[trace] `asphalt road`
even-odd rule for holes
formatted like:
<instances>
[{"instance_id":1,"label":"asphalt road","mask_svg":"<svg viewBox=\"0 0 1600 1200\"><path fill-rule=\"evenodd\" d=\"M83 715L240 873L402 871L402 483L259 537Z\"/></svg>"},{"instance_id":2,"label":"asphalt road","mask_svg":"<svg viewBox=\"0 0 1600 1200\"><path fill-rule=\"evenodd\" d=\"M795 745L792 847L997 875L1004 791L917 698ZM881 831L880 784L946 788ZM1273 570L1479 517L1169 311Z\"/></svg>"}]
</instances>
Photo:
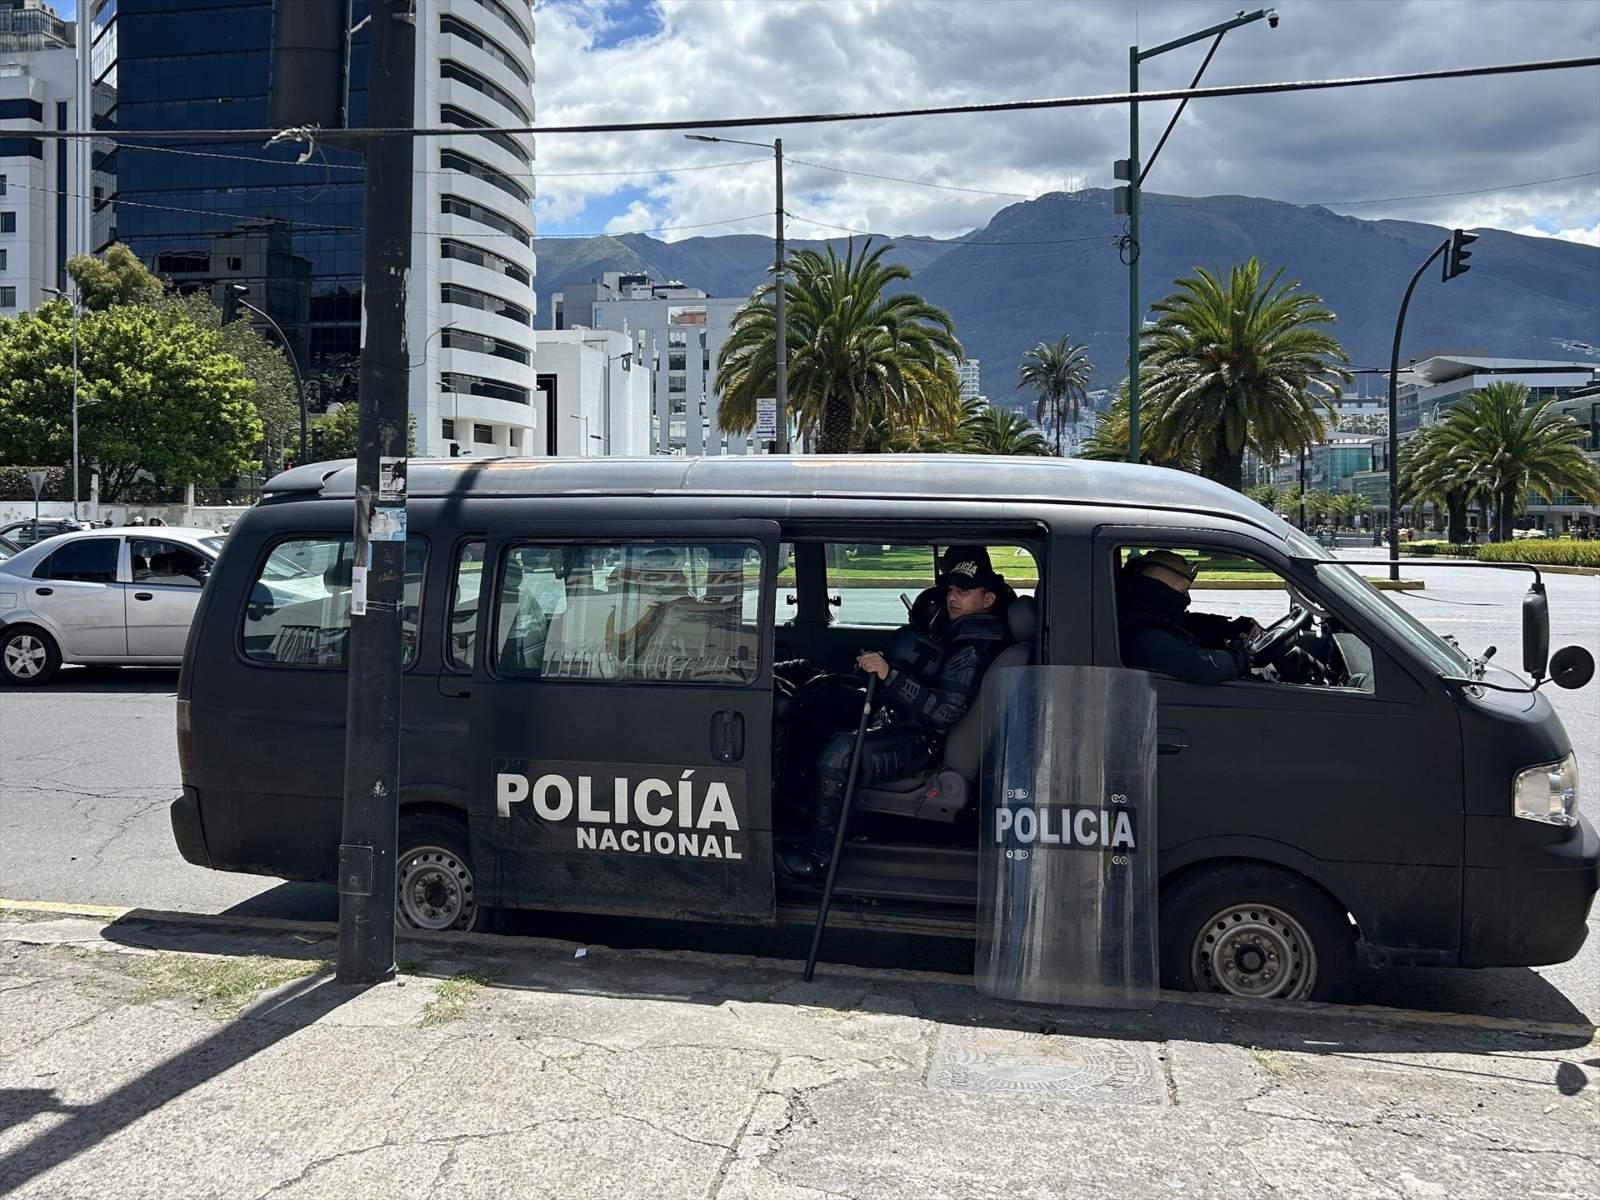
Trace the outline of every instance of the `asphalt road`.
<instances>
[{"instance_id":1,"label":"asphalt road","mask_svg":"<svg viewBox=\"0 0 1600 1200\"><path fill-rule=\"evenodd\" d=\"M50 688L35 692L0 691L0 897L322 919L337 915L337 899L328 888L212 872L183 863L173 846L166 809L179 787L172 716L176 672L67 669ZM1600 1020L1600 912L1593 914L1586 948L1574 962L1531 970L1391 970L1364 975L1355 999L1370 1003L1557 1021ZM1501 660L1514 667L1520 654L1519 606L1524 584L1518 575L1407 564L1403 573L1426 580L1426 590L1401 596L1401 603L1439 632L1453 634L1469 652L1497 644ZM1578 750L1582 780L1581 803L1589 820L1600 824L1600 686L1600 679L1578 692L1547 691ZM1600 657L1600 577L1546 576L1552 615L1552 647L1578 642ZM1285 600L1279 593L1196 591L1196 610L1269 617L1282 613ZM901 940L890 951L901 964L965 970L971 955L959 944ZM656 931L588 917L562 925L561 934L617 943L651 939ZM882 961L882 948L863 952ZM720 933L716 944L735 949ZM891 592L882 601L898 606Z\"/></svg>"}]
</instances>

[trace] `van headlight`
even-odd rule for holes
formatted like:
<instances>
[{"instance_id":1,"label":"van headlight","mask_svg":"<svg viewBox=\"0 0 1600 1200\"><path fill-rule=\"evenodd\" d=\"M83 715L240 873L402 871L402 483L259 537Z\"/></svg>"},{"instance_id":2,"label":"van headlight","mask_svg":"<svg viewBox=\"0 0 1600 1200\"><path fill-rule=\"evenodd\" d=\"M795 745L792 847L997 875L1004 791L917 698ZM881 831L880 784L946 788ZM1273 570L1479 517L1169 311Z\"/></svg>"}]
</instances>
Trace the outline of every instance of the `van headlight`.
<instances>
[{"instance_id":1,"label":"van headlight","mask_svg":"<svg viewBox=\"0 0 1600 1200\"><path fill-rule=\"evenodd\" d=\"M1562 761L1527 768L1516 775L1514 786L1514 815L1519 818L1565 827L1575 826L1577 822L1578 767L1575 752L1570 752Z\"/></svg>"}]
</instances>

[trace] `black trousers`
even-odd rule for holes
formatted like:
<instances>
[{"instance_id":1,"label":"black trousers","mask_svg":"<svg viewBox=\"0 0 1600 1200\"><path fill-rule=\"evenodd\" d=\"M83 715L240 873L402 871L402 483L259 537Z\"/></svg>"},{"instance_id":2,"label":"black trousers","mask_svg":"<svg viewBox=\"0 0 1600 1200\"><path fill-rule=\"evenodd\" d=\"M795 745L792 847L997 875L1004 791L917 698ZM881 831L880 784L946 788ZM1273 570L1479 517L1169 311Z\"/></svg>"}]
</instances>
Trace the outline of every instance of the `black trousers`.
<instances>
[{"instance_id":1,"label":"black trousers","mask_svg":"<svg viewBox=\"0 0 1600 1200\"><path fill-rule=\"evenodd\" d=\"M898 779L930 766L936 761L940 740L932 734L912 726L890 726L867 731L864 737L857 786L864 786ZM854 731L841 731L828 738L819 757L819 789L813 848L821 856L831 856L840 821L854 743Z\"/></svg>"}]
</instances>

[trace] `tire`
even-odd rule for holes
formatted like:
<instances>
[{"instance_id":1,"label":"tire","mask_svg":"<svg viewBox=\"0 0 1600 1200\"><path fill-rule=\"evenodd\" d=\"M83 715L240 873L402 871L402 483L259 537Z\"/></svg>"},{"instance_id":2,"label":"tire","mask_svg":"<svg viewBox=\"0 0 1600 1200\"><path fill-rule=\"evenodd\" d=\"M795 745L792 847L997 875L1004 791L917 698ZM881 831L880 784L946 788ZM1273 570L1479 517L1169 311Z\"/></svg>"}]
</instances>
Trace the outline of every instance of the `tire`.
<instances>
[{"instance_id":1,"label":"tire","mask_svg":"<svg viewBox=\"0 0 1600 1200\"><path fill-rule=\"evenodd\" d=\"M1203 868L1181 878L1163 894L1160 911L1161 970L1163 986L1179 990L1266 999L1330 1001L1344 994L1356 969L1355 931L1345 912L1317 884L1288 870L1260 863L1234 863Z\"/></svg>"},{"instance_id":2,"label":"tire","mask_svg":"<svg viewBox=\"0 0 1600 1200\"><path fill-rule=\"evenodd\" d=\"M474 875L463 822L433 812L401 816L399 835L399 851L396 862L396 927L403 931L465 932L486 931L488 914L476 901Z\"/></svg>"},{"instance_id":3,"label":"tire","mask_svg":"<svg viewBox=\"0 0 1600 1200\"><path fill-rule=\"evenodd\" d=\"M0 676L9 686L24 687L42 686L54 678L61 665L61 657L57 646L49 635L37 627L29 625L13 625L0 632Z\"/></svg>"}]
</instances>

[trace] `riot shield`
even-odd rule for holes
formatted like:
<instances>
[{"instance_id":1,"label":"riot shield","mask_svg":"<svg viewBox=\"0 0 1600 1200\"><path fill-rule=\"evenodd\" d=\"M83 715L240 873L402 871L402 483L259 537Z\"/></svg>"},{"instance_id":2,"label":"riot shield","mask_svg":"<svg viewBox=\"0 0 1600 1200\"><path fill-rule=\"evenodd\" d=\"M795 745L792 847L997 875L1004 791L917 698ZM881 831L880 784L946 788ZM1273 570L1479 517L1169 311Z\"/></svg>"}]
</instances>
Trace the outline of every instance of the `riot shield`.
<instances>
[{"instance_id":1,"label":"riot shield","mask_svg":"<svg viewBox=\"0 0 1600 1200\"><path fill-rule=\"evenodd\" d=\"M1072 666L1020 666L991 672L982 692L981 858L975 977L980 992L1000 998L1045 1003L1122 1008L1152 1007L1157 997L1156 693L1150 676L1140 671Z\"/></svg>"}]
</instances>

